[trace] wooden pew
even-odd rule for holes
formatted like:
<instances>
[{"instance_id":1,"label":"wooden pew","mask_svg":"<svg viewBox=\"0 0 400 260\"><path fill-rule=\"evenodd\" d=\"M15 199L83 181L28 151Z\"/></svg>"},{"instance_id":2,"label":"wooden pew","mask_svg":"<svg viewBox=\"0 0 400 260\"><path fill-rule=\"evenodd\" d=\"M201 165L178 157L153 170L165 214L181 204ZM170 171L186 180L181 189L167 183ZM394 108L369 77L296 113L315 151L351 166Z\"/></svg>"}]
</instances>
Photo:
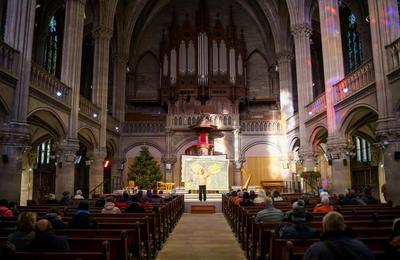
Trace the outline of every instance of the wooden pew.
<instances>
[{"instance_id":1,"label":"wooden pew","mask_svg":"<svg viewBox=\"0 0 400 260\"><path fill-rule=\"evenodd\" d=\"M101 251L97 252L17 252L16 255L15 260L27 260L25 259L34 260L55 260L53 259L62 260L111 260L110 250L110 246L109 241L103 241Z\"/></svg>"}]
</instances>

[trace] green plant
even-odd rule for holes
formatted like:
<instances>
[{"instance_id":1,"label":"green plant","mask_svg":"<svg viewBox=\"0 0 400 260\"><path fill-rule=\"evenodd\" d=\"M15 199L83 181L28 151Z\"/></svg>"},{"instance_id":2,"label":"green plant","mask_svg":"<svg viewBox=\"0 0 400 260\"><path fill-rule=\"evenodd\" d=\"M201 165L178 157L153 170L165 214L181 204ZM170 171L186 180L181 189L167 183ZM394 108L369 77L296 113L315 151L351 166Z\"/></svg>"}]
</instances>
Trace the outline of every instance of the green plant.
<instances>
[{"instance_id":1,"label":"green plant","mask_svg":"<svg viewBox=\"0 0 400 260\"><path fill-rule=\"evenodd\" d=\"M129 180L134 180L136 185L145 189L150 189L156 186L156 182L161 180L161 176L160 167L157 161L151 155L147 147L141 147L140 155L135 158L133 165L129 167L128 176Z\"/></svg>"},{"instance_id":2,"label":"green plant","mask_svg":"<svg viewBox=\"0 0 400 260\"><path fill-rule=\"evenodd\" d=\"M306 179L314 179L322 177L320 176L322 175L318 172L314 171L305 171L300 174L300 177Z\"/></svg>"}]
</instances>

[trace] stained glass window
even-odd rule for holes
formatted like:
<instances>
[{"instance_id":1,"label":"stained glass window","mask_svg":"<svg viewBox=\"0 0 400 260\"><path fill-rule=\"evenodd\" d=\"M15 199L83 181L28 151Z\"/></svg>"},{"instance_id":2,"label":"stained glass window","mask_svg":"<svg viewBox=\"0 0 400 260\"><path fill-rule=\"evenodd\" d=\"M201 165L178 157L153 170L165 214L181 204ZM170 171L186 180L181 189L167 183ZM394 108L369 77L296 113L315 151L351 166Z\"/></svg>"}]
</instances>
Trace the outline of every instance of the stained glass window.
<instances>
[{"instance_id":1,"label":"stained glass window","mask_svg":"<svg viewBox=\"0 0 400 260\"><path fill-rule=\"evenodd\" d=\"M355 139L356 143L356 157L357 161L362 162L369 162L372 160L371 151L371 143L366 140L365 139L360 137L356 137Z\"/></svg>"},{"instance_id":2,"label":"stained glass window","mask_svg":"<svg viewBox=\"0 0 400 260\"><path fill-rule=\"evenodd\" d=\"M38 144L37 151L37 162L38 168L39 168L45 165L49 165L50 163L51 158L50 158L52 147L52 141L51 139L45 141L39 145Z\"/></svg>"},{"instance_id":3,"label":"stained glass window","mask_svg":"<svg viewBox=\"0 0 400 260\"><path fill-rule=\"evenodd\" d=\"M397 0L398 9L399 17L400 15L400 0Z\"/></svg>"},{"instance_id":4,"label":"stained glass window","mask_svg":"<svg viewBox=\"0 0 400 260\"><path fill-rule=\"evenodd\" d=\"M51 17L48 26L47 42L46 43L44 59L44 67L49 73L54 75L58 77L60 73L61 60L62 42L62 29L61 18L63 17L63 13L61 10Z\"/></svg>"},{"instance_id":5,"label":"stained glass window","mask_svg":"<svg viewBox=\"0 0 400 260\"><path fill-rule=\"evenodd\" d=\"M362 44L360 40L359 34L357 31L357 26L356 17L352 12L348 17L348 22L347 41L349 69L351 71L353 70L362 64L363 60Z\"/></svg>"}]
</instances>

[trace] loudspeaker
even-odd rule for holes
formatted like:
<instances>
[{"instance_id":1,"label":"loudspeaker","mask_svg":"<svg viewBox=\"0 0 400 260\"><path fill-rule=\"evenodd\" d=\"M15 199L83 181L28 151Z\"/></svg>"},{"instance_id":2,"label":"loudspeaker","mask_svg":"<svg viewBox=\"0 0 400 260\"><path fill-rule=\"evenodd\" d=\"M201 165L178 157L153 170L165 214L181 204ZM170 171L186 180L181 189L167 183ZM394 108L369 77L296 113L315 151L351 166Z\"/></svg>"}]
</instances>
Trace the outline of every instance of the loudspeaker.
<instances>
[{"instance_id":1,"label":"loudspeaker","mask_svg":"<svg viewBox=\"0 0 400 260\"><path fill-rule=\"evenodd\" d=\"M330 158L328 161L328 165L331 166L332 166L332 160Z\"/></svg>"},{"instance_id":2,"label":"loudspeaker","mask_svg":"<svg viewBox=\"0 0 400 260\"><path fill-rule=\"evenodd\" d=\"M394 154L394 159L396 160L400 160L400 151L395 151Z\"/></svg>"},{"instance_id":3,"label":"loudspeaker","mask_svg":"<svg viewBox=\"0 0 400 260\"><path fill-rule=\"evenodd\" d=\"M347 166L347 159L343 159L343 165L346 166Z\"/></svg>"},{"instance_id":4,"label":"loudspeaker","mask_svg":"<svg viewBox=\"0 0 400 260\"><path fill-rule=\"evenodd\" d=\"M1 158L2 156L2 161L3 163L7 163L8 161L8 155L6 154L2 154Z\"/></svg>"}]
</instances>

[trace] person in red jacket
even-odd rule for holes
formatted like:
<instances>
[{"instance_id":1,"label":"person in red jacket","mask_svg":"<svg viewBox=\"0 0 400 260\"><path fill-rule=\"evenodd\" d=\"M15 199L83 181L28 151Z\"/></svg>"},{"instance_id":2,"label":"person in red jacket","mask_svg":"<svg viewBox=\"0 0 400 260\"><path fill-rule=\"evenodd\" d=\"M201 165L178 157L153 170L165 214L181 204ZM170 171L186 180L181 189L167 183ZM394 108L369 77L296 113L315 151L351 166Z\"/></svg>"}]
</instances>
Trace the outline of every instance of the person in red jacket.
<instances>
[{"instance_id":1,"label":"person in red jacket","mask_svg":"<svg viewBox=\"0 0 400 260\"><path fill-rule=\"evenodd\" d=\"M327 197L322 197L321 199L321 203L316 205L313 210L313 213L327 213L333 211L334 211L334 207L331 205L329 205L329 198Z\"/></svg>"},{"instance_id":2,"label":"person in red jacket","mask_svg":"<svg viewBox=\"0 0 400 260\"><path fill-rule=\"evenodd\" d=\"M11 211L8 207L8 201L6 200L0 200L0 217L12 217L14 216L12 210Z\"/></svg>"}]
</instances>

